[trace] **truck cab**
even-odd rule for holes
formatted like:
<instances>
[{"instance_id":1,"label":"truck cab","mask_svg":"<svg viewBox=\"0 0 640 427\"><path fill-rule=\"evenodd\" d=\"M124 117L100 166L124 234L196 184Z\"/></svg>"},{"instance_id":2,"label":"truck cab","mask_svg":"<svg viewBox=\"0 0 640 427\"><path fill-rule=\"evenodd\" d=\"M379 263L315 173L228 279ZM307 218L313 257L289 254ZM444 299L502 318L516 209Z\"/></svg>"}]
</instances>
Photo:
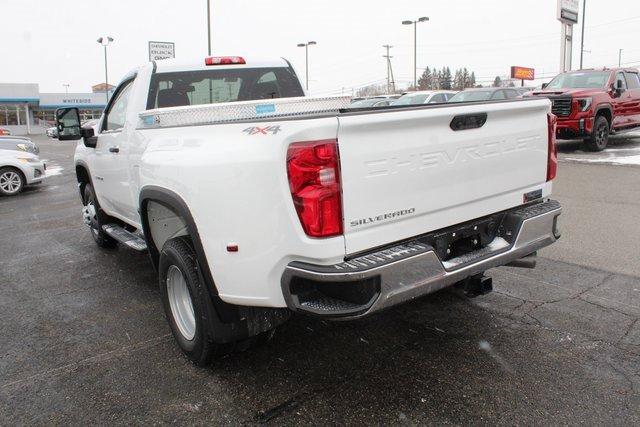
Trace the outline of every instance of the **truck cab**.
<instances>
[{"instance_id":1,"label":"truck cab","mask_svg":"<svg viewBox=\"0 0 640 427\"><path fill-rule=\"evenodd\" d=\"M541 96L549 98L552 103L552 111L557 117L557 138L562 139L584 138L586 148L590 151L601 151L607 147L610 135L635 129L640 126L640 80L637 68L605 68L603 69L587 69L559 74L539 91L532 92L526 96Z\"/></svg>"}]
</instances>

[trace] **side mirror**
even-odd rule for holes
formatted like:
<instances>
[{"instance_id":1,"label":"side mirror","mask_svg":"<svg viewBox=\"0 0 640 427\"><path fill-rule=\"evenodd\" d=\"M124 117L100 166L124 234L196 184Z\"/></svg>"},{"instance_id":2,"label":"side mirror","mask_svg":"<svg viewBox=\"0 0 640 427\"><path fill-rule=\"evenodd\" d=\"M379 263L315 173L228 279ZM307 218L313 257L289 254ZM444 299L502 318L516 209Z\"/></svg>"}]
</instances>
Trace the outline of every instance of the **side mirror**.
<instances>
[{"instance_id":1,"label":"side mirror","mask_svg":"<svg viewBox=\"0 0 640 427\"><path fill-rule=\"evenodd\" d=\"M543 90L547 88L546 87L548 86L548 83L542 83L541 87Z\"/></svg>"},{"instance_id":2,"label":"side mirror","mask_svg":"<svg viewBox=\"0 0 640 427\"><path fill-rule=\"evenodd\" d=\"M625 90L624 86L624 82L622 80L618 79L616 82L616 84L615 89L618 94L618 95L624 92Z\"/></svg>"},{"instance_id":3,"label":"side mirror","mask_svg":"<svg viewBox=\"0 0 640 427\"><path fill-rule=\"evenodd\" d=\"M64 108L57 109L55 113L56 121L56 126L58 133L58 139L62 141L65 140L77 140L81 138L81 131L79 111L78 108L72 107Z\"/></svg>"}]
</instances>

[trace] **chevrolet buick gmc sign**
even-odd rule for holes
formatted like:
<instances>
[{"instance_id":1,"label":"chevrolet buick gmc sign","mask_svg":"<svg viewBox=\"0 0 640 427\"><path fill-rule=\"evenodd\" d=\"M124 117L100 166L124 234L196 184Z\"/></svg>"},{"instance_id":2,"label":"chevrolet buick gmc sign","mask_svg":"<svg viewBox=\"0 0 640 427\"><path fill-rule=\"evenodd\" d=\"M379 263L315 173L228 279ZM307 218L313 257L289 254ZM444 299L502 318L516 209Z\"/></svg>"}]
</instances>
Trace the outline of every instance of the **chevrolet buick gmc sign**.
<instances>
[{"instance_id":1,"label":"chevrolet buick gmc sign","mask_svg":"<svg viewBox=\"0 0 640 427\"><path fill-rule=\"evenodd\" d=\"M155 61L165 59L175 58L175 43L171 42L167 42L149 41L149 61Z\"/></svg>"}]
</instances>

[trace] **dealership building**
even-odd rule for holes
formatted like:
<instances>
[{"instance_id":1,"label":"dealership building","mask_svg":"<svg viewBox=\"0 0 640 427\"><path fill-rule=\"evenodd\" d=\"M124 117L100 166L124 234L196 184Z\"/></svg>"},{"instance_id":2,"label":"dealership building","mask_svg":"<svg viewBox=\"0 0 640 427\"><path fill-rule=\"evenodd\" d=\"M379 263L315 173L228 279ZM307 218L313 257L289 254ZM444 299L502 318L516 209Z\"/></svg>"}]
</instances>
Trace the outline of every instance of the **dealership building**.
<instances>
[{"instance_id":1,"label":"dealership building","mask_svg":"<svg viewBox=\"0 0 640 427\"><path fill-rule=\"evenodd\" d=\"M57 108L68 107L75 107L79 108L82 121L99 118L106 104L105 88L111 93L114 87L110 85L100 84L93 86L91 93L40 93L38 84L22 84L0 83L0 127L11 131L15 135L42 134L46 129L54 124L54 113Z\"/></svg>"}]
</instances>

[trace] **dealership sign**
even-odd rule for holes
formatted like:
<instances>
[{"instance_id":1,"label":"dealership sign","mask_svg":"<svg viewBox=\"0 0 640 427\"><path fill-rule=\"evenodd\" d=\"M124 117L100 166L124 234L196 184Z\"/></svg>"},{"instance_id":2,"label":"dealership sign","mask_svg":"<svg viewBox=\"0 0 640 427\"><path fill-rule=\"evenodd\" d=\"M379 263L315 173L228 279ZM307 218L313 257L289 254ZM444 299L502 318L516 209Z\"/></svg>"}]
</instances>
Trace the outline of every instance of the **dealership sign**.
<instances>
[{"instance_id":1,"label":"dealership sign","mask_svg":"<svg viewBox=\"0 0 640 427\"><path fill-rule=\"evenodd\" d=\"M521 80L535 80L535 73L533 68L522 67L518 66L511 66L511 78Z\"/></svg>"},{"instance_id":2,"label":"dealership sign","mask_svg":"<svg viewBox=\"0 0 640 427\"><path fill-rule=\"evenodd\" d=\"M175 58L175 43L171 42L167 42L149 41L149 61L155 61L165 59Z\"/></svg>"},{"instance_id":3,"label":"dealership sign","mask_svg":"<svg viewBox=\"0 0 640 427\"><path fill-rule=\"evenodd\" d=\"M569 24L574 24L578 22L579 8L579 0L558 0L557 19L564 23Z\"/></svg>"}]
</instances>

